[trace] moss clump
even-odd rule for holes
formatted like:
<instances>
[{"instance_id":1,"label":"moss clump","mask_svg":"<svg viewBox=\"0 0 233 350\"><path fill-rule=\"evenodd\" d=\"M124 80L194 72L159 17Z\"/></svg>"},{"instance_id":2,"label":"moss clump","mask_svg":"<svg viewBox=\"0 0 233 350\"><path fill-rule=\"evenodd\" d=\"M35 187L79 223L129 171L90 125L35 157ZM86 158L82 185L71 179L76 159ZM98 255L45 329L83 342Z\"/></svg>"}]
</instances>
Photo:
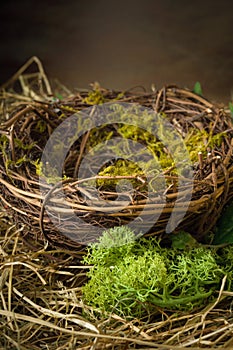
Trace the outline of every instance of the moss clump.
<instances>
[{"instance_id":1,"label":"moss clump","mask_svg":"<svg viewBox=\"0 0 233 350\"><path fill-rule=\"evenodd\" d=\"M94 147L97 147L98 150L98 144L102 144L101 143L111 139L113 136L113 131L109 126L105 125L102 125L104 126L94 128L90 131L86 145L87 150L93 150Z\"/></svg>"},{"instance_id":2,"label":"moss clump","mask_svg":"<svg viewBox=\"0 0 233 350\"><path fill-rule=\"evenodd\" d=\"M118 133L123 137L126 139L130 139L134 141L138 142L146 146L153 156L155 160L159 163L162 169L165 170L172 166L173 166L174 162L171 156L167 150L166 149L163 143L159 140L151 133L137 126L133 125L128 125L124 124L118 128Z\"/></svg>"},{"instance_id":3,"label":"moss clump","mask_svg":"<svg viewBox=\"0 0 233 350\"><path fill-rule=\"evenodd\" d=\"M104 176L113 177L113 179L98 179L97 182L97 186L103 189L114 190L116 189L116 186L119 182L119 178L118 179L114 179L114 177L121 177L122 176L121 184L122 186L124 181L126 185L128 188L127 183L130 181L131 184L134 189L139 188L143 190L142 182L141 181L137 179L141 174L142 178L144 175L144 171L136 164L127 160L123 159L119 159L111 165L107 166L102 169L104 170L99 171L99 176ZM128 176L132 176L132 178L128 179L124 179L124 177L130 177Z\"/></svg>"},{"instance_id":4,"label":"moss clump","mask_svg":"<svg viewBox=\"0 0 233 350\"><path fill-rule=\"evenodd\" d=\"M208 148L213 149L216 147L220 147L223 139L224 133L224 132L219 133L215 135L211 133L209 133L205 130L200 130L196 128L192 128L186 136L184 140L186 146L190 156L190 158L192 162L196 162L198 159L198 152L202 152L205 157L207 154L207 150Z\"/></svg>"},{"instance_id":5,"label":"moss clump","mask_svg":"<svg viewBox=\"0 0 233 350\"><path fill-rule=\"evenodd\" d=\"M130 180L134 188L140 189L140 191L148 190L153 190L160 185L164 188L164 178L160 179L159 177L163 171L173 167L175 162L164 146L162 142L157 139L153 134L141 128L134 125L119 124L114 126L115 131L107 131L107 126L103 127L99 131L97 128L91 131L88 141L88 148L90 149L95 146L98 151L98 143L105 142L116 136L123 138L126 142L124 144L124 150L122 150L122 142L120 145L110 146L112 151L113 151L118 155L122 154L122 159L118 159L110 164L108 164L99 171L98 175L101 176L111 177L111 179L102 179L97 181L97 186L105 189L112 190L115 188L118 183L119 179L114 180L113 178L117 176L133 176L136 178ZM135 155L134 151L130 143L126 141L130 140L142 145L138 147L138 153ZM146 186L142 186L142 183L136 179L137 177L146 178L147 182ZM169 174L176 175L176 168ZM135 162L134 159L138 159Z\"/></svg>"},{"instance_id":6,"label":"moss clump","mask_svg":"<svg viewBox=\"0 0 233 350\"><path fill-rule=\"evenodd\" d=\"M227 273L230 279L230 271L219 258L215 250L199 246L188 249L168 248L162 248L156 239L143 239L135 240L133 232L122 226L104 232L98 243L93 244L89 249L88 254L84 259L85 263L94 265L88 273L90 279L83 288L84 299L89 304L103 311L114 312L121 315L133 317L139 317L150 311L156 306L174 310L191 310L195 307L203 306L206 302L220 286L222 279ZM123 236L126 241L121 241ZM124 244L127 240L129 244Z\"/></svg>"},{"instance_id":7,"label":"moss clump","mask_svg":"<svg viewBox=\"0 0 233 350\"><path fill-rule=\"evenodd\" d=\"M103 104L105 101L104 97L102 93L99 88L94 89L96 90L89 91L87 97L86 96L83 100L83 102L89 105L94 105Z\"/></svg>"},{"instance_id":8,"label":"moss clump","mask_svg":"<svg viewBox=\"0 0 233 350\"><path fill-rule=\"evenodd\" d=\"M184 140L184 144L178 144L176 147L176 154L170 154L169 148L165 146L163 142L150 132L143 129L135 125L121 124L116 124L112 129L107 126L93 129L90 134L87 145L87 149L98 149L98 144L108 141L115 136L119 136L126 140L131 140L143 146L145 151L139 148L138 156L141 160L135 164L127 160L118 160L107 166L98 173L98 175L111 177L118 176L140 176L156 178L157 186L159 180L156 176L169 169L169 176L177 176L177 163L180 163L185 155L181 147L186 147L191 163L198 162L198 152L202 152L205 157L209 149L214 149L220 147L223 139L224 133L219 133L215 135L204 130L200 130L196 128L190 128ZM107 189L108 185L110 190L117 185L118 180L110 179L112 180L103 179L98 181L98 186ZM130 147L130 142L127 147L125 146L123 158L125 154L129 159L133 159L134 155ZM164 135L165 139L169 139L166 133L171 131L166 130L166 124L161 123L160 128L159 135ZM116 144L112 150L117 154L123 151ZM170 183L168 177L166 180L168 186ZM166 119L165 114L160 117ZM152 179L148 189L153 182ZM174 146L171 151L174 153ZM177 158L180 154L181 159ZM179 153L179 148L181 149Z\"/></svg>"},{"instance_id":9,"label":"moss clump","mask_svg":"<svg viewBox=\"0 0 233 350\"><path fill-rule=\"evenodd\" d=\"M106 94L105 90L101 89L99 83L95 82L93 85L93 86L92 90L89 91L86 97L83 98L83 102L89 105L97 105L105 103L111 101L115 101L119 100L123 98L124 94L123 92L118 93L117 95L111 98L107 97Z\"/></svg>"}]
</instances>

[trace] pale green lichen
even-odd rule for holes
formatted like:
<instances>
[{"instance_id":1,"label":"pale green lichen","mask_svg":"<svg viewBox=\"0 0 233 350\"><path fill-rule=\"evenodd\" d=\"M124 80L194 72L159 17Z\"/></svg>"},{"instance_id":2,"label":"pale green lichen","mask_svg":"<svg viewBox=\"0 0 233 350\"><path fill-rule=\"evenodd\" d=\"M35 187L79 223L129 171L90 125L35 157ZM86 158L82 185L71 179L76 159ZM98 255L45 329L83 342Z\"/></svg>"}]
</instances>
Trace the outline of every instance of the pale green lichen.
<instances>
[{"instance_id":1,"label":"pale green lichen","mask_svg":"<svg viewBox=\"0 0 233 350\"><path fill-rule=\"evenodd\" d=\"M83 288L83 297L88 304L102 311L111 312L130 317L139 317L152 310L156 306L174 310L191 310L195 307L202 307L209 298L213 296L215 291L219 289L222 278L226 275L231 279L231 274L219 257L215 250L200 246L188 249L162 248L156 238L147 239L143 238L136 240L132 231L124 226L105 231L99 242L89 247L87 256L84 257L84 263L93 265L88 274L89 280ZM111 241L118 242L118 237L129 237L129 244L117 245L111 244ZM229 258L233 254L227 253Z\"/></svg>"}]
</instances>

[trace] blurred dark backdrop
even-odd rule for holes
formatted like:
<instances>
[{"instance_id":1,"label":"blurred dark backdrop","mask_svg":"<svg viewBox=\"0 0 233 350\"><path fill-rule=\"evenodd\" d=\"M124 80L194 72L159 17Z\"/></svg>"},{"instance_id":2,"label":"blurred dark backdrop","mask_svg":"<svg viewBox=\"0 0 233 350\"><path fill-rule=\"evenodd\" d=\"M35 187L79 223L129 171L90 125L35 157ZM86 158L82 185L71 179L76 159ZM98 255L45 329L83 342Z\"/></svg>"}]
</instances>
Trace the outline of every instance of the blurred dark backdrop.
<instances>
[{"instance_id":1,"label":"blurred dark backdrop","mask_svg":"<svg viewBox=\"0 0 233 350\"><path fill-rule=\"evenodd\" d=\"M29 58L34 55L38 56L44 64L47 74L51 77L57 78L68 87L87 88L91 82L97 81L104 87L116 89L126 89L136 85L144 85L148 90L153 82L158 89L165 84L174 83L184 87L192 88L196 81L201 82L205 96L218 101L226 102L230 100L233 87L233 2L226 0L221 1L209 0L202 1L172 0L159 0L129 1L84 0L16 1L9 0L0 5L0 28L1 38L0 61L0 83L6 81Z\"/></svg>"}]
</instances>

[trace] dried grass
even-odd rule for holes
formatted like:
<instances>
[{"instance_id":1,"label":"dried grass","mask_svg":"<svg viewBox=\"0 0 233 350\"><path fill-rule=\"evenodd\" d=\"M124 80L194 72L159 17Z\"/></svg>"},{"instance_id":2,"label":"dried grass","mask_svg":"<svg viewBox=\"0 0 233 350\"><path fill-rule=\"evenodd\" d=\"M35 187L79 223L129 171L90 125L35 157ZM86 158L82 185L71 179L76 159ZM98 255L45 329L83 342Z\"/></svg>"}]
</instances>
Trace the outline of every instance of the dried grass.
<instances>
[{"instance_id":1,"label":"dried grass","mask_svg":"<svg viewBox=\"0 0 233 350\"><path fill-rule=\"evenodd\" d=\"M52 250L48 247L39 245L32 250L27 244L22 235L23 227L17 228L9 222L6 213L2 212L1 217L0 252L0 330L1 334L0 345L3 349L35 350L40 349L138 349L194 349L207 348L232 349L233 329L232 293L224 292L224 278L222 282L222 287L214 304L207 305L204 310L195 310L191 313L175 313L155 307L154 312L143 319L128 320L120 317L115 314L101 314L98 310L94 310L83 303L82 298L81 287L86 280L85 272L88 267L82 265L75 255L70 254L70 251Z\"/></svg>"}]
</instances>

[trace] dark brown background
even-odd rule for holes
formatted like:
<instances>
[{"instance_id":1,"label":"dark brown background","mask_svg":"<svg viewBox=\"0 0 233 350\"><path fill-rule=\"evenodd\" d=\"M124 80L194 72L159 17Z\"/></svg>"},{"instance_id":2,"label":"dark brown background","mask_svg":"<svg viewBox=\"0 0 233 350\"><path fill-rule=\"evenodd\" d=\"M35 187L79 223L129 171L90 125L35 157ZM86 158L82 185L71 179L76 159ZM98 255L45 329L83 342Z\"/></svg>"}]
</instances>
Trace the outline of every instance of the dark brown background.
<instances>
[{"instance_id":1,"label":"dark brown background","mask_svg":"<svg viewBox=\"0 0 233 350\"><path fill-rule=\"evenodd\" d=\"M2 4L0 10L0 29L1 39L0 62L0 84L8 79L29 57L36 55L43 61L47 74L51 77L55 77L71 88L87 88L91 82L99 81L102 86L115 89L126 89L139 84L143 85L148 89L153 82L158 88L166 84L173 83L191 88L196 81L201 81L205 96L221 101L226 102L230 100L233 87L233 1L185 0L147 0L141 1L119 0L115 1L107 0L33 1L15 1L9 0Z\"/></svg>"}]
</instances>

